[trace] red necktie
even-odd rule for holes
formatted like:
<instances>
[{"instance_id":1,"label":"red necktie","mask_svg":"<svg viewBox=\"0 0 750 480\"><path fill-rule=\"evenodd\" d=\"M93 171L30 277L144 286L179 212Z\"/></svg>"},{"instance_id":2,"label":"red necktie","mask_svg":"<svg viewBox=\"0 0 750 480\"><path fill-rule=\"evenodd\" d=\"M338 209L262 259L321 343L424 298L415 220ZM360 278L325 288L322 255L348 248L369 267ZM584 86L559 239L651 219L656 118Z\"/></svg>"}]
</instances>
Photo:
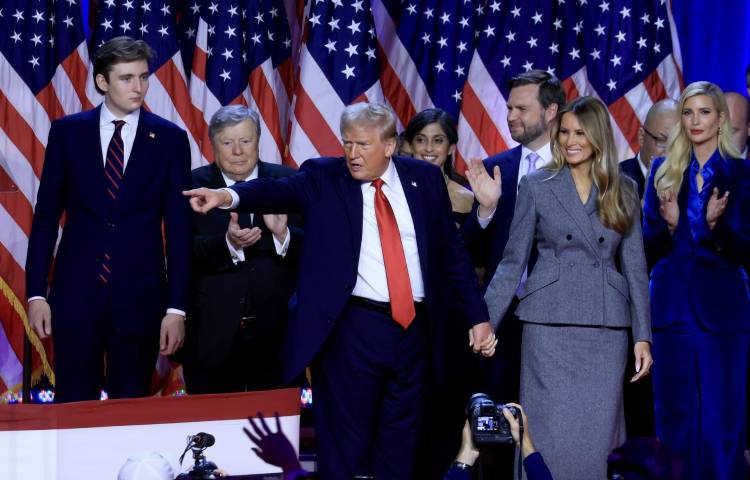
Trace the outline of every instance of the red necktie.
<instances>
[{"instance_id":1,"label":"red necktie","mask_svg":"<svg viewBox=\"0 0 750 480\"><path fill-rule=\"evenodd\" d=\"M126 122L122 120L114 120L115 129L106 153L106 159L104 171L107 178L107 186L106 193L113 203L116 200L124 172L124 143L121 136L121 130ZM100 267L99 278L102 283L108 283L111 274L110 265L111 257L107 251L100 258Z\"/></svg>"},{"instance_id":2,"label":"red necktie","mask_svg":"<svg viewBox=\"0 0 750 480\"><path fill-rule=\"evenodd\" d=\"M397 222L391 206L382 190L383 179L376 179L372 183L376 190L374 204L385 268L390 299L392 318L406 329L415 318L415 310L409 275Z\"/></svg>"}]
</instances>

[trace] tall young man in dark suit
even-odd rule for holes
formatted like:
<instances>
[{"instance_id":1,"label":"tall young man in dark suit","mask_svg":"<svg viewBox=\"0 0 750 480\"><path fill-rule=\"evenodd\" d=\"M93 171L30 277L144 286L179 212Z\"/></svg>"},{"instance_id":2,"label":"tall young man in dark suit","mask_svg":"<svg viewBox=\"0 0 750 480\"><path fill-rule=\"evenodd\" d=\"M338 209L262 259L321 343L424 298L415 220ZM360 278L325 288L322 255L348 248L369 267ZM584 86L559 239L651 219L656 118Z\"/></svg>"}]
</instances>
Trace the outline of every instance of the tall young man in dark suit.
<instances>
[{"instance_id":1,"label":"tall young man in dark suit","mask_svg":"<svg viewBox=\"0 0 750 480\"><path fill-rule=\"evenodd\" d=\"M148 88L150 48L145 42L119 36L106 43L93 55L94 77L97 90L104 95L104 102L97 108L57 120L51 126L31 232L26 267L30 325L42 339L52 335L55 354L56 400L61 402L98 399L104 387L111 398L148 396L151 377L158 354L172 354L183 342L190 249L190 210L180 191L190 184L190 151L186 133L173 124L141 108ZM64 212L65 224L56 257L51 288L47 283L60 222Z\"/></svg>"},{"instance_id":2,"label":"tall young man in dark suit","mask_svg":"<svg viewBox=\"0 0 750 480\"><path fill-rule=\"evenodd\" d=\"M519 145L511 149L488 158L483 163L475 159L470 162L470 169L467 174L477 199L472 213L464 224L462 231L476 265L484 271L482 286L486 289L501 259L506 245L515 208L518 185L523 176L546 165L551 160L550 139L550 130L559 110L564 106L565 96L560 81L546 71L532 70L511 79L507 106L507 123L511 136ZM521 323L513 313L518 302L516 297L501 325L498 337L502 343L497 356L482 360L481 388L499 402L519 401ZM489 177L493 181L477 182L477 177Z\"/></svg>"},{"instance_id":3,"label":"tall young man in dark suit","mask_svg":"<svg viewBox=\"0 0 750 480\"><path fill-rule=\"evenodd\" d=\"M638 137L640 149L635 157L621 161L620 166L622 172L635 180L638 187L639 196L642 200L645 189L645 182L648 177L652 159L665 155L669 133L679 120L679 115L677 111L677 103L672 99L665 99L655 103L649 110L644 123L639 129Z\"/></svg>"},{"instance_id":4,"label":"tall young man in dark suit","mask_svg":"<svg viewBox=\"0 0 750 480\"><path fill-rule=\"evenodd\" d=\"M293 216L289 221L286 214L255 215L216 209L205 215L193 214L193 228L192 279L184 348L180 353L188 393L213 393L269 389L284 386L281 358L281 344L287 321L289 300L296 283L297 260L302 238L299 219ZM220 108L212 117L209 124L209 134L215 158L214 163L193 170L193 188L222 188L258 178L279 178L295 174L291 168L259 161L260 119L258 113L243 106L233 105Z\"/></svg>"},{"instance_id":5,"label":"tall young man in dark suit","mask_svg":"<svg viewBox=\"0 0 750 480\"><path fill-rule=\"evenodd\" d=\"M383 105L361 103L346 107L340 122L345 157L306 160L297 175L280 179L259 179L223 190L198 189L186 192L195 211L206 212L217 206L260 213L302 212L305 222L305 239L300 257L297 308L290 320L285 347L286 376L291 379L311 364L321 479L350 480L354 475L373 474L379 479L411 479L425 382L430 365L439 379L444 370L443 357L447 321L448 300L460 303L475 352L494 355L495 343L473 269L451 218L451 207L441 170L426 162L393 156L396 145L395 115Z\"/></svg>"}]
</instances>

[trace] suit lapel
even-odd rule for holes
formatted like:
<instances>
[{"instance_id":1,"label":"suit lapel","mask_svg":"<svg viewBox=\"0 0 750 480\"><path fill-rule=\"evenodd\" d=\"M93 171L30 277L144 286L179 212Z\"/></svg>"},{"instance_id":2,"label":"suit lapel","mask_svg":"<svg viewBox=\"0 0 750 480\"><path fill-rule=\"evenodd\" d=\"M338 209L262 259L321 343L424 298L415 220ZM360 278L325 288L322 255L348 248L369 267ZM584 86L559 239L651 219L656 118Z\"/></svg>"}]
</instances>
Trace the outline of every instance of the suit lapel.
<instances>
[{"instance_id":1,"label":"suit lapel","mask_svg":"<svg viewBox=\"0 0 750 480\"><path fill-rule=\"evenodd\" d=\"M95 141L88 141L83 143L88 146L89 151L86 154L82 155L82 159L85 163L82 170L95 179L95 189L98 199L96 204L100 206L105 206L109 205L109 199L106 195L107 182L104 171L104 159L102 155L103 148L100 129L101 104L94 109L89 111L83 138L95 139Z\"/></svg>"},{"instance_id":2,"label":"suit lapel","mask_svg":"<svg viewBox=\"0 0 750 480\"><path fill-rule=\"evenodd\" d=\"M502 201L509 205L514 205L517 197L518 181L519 171L522 151L522 147L520 145L515 148L508 168L503 169L501 165L502 185Z\"/></svg>"},{"instance_id":3,"label":"suit lapel","mask_svg":"<svg viewBox=\"0 0 750 480\"><path fill-rule=\"evenodd\" d=\"M358 264L362 241L363 203L361 184L358 180L354 179L347 168L345 160L342 161L340 171L338 177L338 185L343 204L347 215L353 249L353 260L355 265Z\"/></svg>"},{"instance_id":4,"label":"suit lapel","mask_svg":"<svg viewBox=\"0 0 750 480\"><path fill-rule=\"evenodd\" d=\"M423 278L429 278L428 246L429 246L426 222L423 214L424 210L423 199L419 191L419 179L415 177L407 165L394 156L392 159L396 168L409 208L415 230L421 269ZM429 188L425 184L422 188Z\"/></svg>"},{"instance_id":5,"label":"suit lapel","mask_svg":"<svg viewBox=\"0 0 750 480\"><path fill-rule=\"evenodd\" d=\"M564 167L554 177L549 180L551 190L563 208L572 218L583 234L589 246L596 256L599 256L599 250L596 246L595 233L589 216L591 212L596 210L596 204L595 199L596 191L593 184L588 203L585 205L581 202L577 192L570 172L568 168Z\"/></svg>"}]
</instances>

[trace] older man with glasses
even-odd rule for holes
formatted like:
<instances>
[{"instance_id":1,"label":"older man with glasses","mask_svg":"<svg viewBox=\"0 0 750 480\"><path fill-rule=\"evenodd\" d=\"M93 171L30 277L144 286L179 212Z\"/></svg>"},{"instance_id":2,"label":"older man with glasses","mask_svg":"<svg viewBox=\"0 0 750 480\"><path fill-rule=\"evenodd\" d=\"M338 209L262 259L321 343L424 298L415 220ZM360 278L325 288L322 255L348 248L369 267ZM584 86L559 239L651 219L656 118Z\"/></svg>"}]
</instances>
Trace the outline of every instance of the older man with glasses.
<instances>
[{"instance_id":1,"label":"older man with glasses","mask_svg":"<svg viewBox=\"0 0 750 480\"><path fill-rule=\"evenodd\" d=\"M648 177L652 160L657 157L665 155L668 138L671 129L677 124L679 117L677 110L677 103L671 99L664 99L654 104L647 114L646 121L640 129L638 138L640 150L635 157L625 160L620 164L622 172L634 179L638 185L639 195L643 199L645 181Z\"/></svg>"}]
</instances>

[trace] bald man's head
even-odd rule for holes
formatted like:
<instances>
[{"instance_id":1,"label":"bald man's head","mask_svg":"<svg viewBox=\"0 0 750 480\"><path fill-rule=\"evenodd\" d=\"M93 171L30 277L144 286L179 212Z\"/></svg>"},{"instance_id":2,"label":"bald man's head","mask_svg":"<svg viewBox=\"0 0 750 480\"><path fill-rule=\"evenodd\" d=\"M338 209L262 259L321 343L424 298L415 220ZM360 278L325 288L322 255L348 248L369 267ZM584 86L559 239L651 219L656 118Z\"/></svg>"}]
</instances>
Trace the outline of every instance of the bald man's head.
<instances>
[{"instance_id":1,"label":"bald man's head","mask_svg":"<svg viewBox=\"0 0 750 480\"><path fill-rule=\"evenodd\" d=\"M744 95L734 92L726 92L725 96L729 110L730 122L732 130L732 141L740 152L744 152L747 145L747 139L750 134L750 103Z\"/></svg>"},{"instance_id":2,"label":"bald man's head","mask_svg":"<svg viewBox=\"0 0 750 480\"><path fill-rule=\"evenodd\" d=\"M679 116L677 111L678 103L672 99L665 99L656 103L652 106L647 114L646 120L643 126L639 129L640 159L647 167L650 167L651 161L655 158L665 154L669 134L672 129L679 121Z\"/></svg>"}]
</instances>

